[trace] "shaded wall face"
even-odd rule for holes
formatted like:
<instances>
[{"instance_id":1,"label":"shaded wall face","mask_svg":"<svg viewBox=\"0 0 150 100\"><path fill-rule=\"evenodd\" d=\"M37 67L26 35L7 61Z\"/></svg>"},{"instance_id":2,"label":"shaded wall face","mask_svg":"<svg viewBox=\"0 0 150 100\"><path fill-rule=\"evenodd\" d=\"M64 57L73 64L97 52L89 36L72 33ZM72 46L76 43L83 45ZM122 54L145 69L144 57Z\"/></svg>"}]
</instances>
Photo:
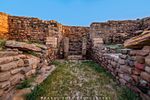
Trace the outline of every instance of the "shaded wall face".
<instances>
[{"instance_id":1,"label":"shaded wall face","mask_svg":"<svg viewBox=\"0 0 150 100\"><path fill-rule=\"evenodd\" d=\"M94 38L100 37L103 38L103 39L106 44L113 43L123 43L125 39L126 40L127 38L134 37L132 36L137 35L133 33L138 30L141 30L141 22L135 21L109 21L105 23L95 23L91 24L90 30L91 36L89 37Z\"/></svg>"},{"instance_id":2,"label":"shaded wall face","mask_svg":"<svg viewBox=\"0 0 150 100\"><path fill-rule=\"evenodd\" d=\"M3 39L7 39L8 37L9 28L8 21L8 15L3 13L0 13L0 38Z\"/></svg>"},{"instance_id":3,"label":"shaded wall face","mask_svg":"<svg viewBox=\"0 0 150 100\"><path fill-rule=\"evenodd\" d=\"M82 27L68 26L63 26L63 37L68 37L69 39L69 55L81 55L82 54L83 40L85 43L85 39L89 40L88 39L89 29L88 27ZM85 44L83 45L88 45L86 44Z\"/></svg>"}]
</instances>

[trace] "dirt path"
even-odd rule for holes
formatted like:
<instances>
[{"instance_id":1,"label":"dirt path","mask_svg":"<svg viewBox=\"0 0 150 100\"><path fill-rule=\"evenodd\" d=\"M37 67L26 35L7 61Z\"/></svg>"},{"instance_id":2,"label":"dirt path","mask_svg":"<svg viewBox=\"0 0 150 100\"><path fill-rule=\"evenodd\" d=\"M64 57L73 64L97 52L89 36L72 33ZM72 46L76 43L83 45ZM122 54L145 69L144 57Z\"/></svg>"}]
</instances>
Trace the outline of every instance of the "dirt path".
<instances>
[{"instance_id":1,"label":"dirt path","mask_svg":"<svg viewBox=\"0 0 150 100\"><path fill-rule=\"evenodd\" d=\"M104 69L99 66L95 63L91 61L77 62L71 62L66 61L62 62L55 62L55 65L57 65L57 67L56 71L53 72L51 76L48 77L46 81L45 81L38 87L33 91L34 92L27 97L33 100L41 99L42 100L118 100L120 93L120 91L116 83L112 78L112 76L108 73L104 71Z\"/></svg>"}]
</instances>

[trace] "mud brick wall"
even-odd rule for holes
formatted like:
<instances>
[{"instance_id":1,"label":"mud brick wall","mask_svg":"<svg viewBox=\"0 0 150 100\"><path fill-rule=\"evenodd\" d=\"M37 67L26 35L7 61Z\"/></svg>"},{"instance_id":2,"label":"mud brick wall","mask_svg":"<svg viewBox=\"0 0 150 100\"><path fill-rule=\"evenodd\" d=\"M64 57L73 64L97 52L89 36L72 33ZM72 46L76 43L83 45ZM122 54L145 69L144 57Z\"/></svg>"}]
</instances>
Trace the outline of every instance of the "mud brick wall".
<instances>
[{"instance_id":1,"label":"mud brick wall","mask_svg":"<svg viewBox=\"0 0 150 100\"><path fill-rule=\"evenodd\" d=\"M36 57L22 54L21 52L13 51L0 51L0 99L3 100L9 99L10 96L11 98L11 94L12 96L15 89L16 89L16 85L22 81L23 80L30 77L32 75L36 73L36 69L38 66L39 61L40 63L40 59Z\"/></svg>"},{"instance_id":2,"label":"mud brick wall","mask_svg":"<svg viewBox=\"0 0 150 100\"><path fill-rule=\"evenodd\" d=\"M150 96L150 59L150 48L149 46L145 46L142 50L137 50L123 49L122 48L121 53L107 53L105 46L100 46L102 47L93 47L93 51L92 56L93 60L97 61L100 65L110 72L120 83L127 86L136 92L140 94L140 95L143 99L144 100L149 100Z\"/></svg>"},{"instance_id":3,"label":"mud brick wall","mask_svg":"<svg viewBox=\"0 0 150 100\"><path fill-rule=\"evenodd\" d=\"M83 27L69 26L63 26L63 37L68 37L69 39L69 55L78 55L82 54L82 45L84 38L87 39L88 39L89 29L88 27ZM87 45L86 43L85 45Z\"/></svg>"},{"instance_id":4,"label":"mud brick wall","mask_svg":"<svg viewBox=\"0 0 150 100\"><path fill-rule=\"evenodd\" d=\"M90 32L91 36L90 36L91 38L98 37L102 37L104 41L106 44L115 43L123 43L124 41L125 40L134 36L138 35L138 34L143 32L141 31L148 27L147 22L149 21L145 20L146 21L138 20L126 20L124 21L110 21L102 23L92 23L90 27Z\"/></svg>"},{"instance_id":5,"label":"mud brick wall","mask_svg":"<svg viewBox=\"0 0 150 100\"><path fill-rule=\"evenodd\" d=\"M46 37L51 36L61 37L59 35L61 31L61 24L60 24L55 21L44 21L37 18L24 17L10 16L9 17L9 30L10 38L8 39L11 39L19 41L26 41L35 42L44 43L46 39Z\"/></svg>"},{"instance_id":6,"label":"mud brick wall","mask_svg":"<svg viewBox=\"0 0 150 100\"><path fill-rule=\"evenodd\" d=\"M0 11L0 39L7 39L8 37L9 28L8 21L8 15L4 13L1 13Z\"/></svg>"}]
</instances>

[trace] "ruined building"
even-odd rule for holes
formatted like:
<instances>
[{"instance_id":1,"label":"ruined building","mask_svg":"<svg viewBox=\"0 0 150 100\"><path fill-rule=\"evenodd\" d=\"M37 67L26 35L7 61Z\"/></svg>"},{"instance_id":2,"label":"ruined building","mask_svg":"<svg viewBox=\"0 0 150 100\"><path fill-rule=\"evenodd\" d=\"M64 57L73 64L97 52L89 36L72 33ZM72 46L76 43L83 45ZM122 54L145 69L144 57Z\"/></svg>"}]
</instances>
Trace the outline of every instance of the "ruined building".
<instances>
[{"instance_id":1,"label":"ruined building","mask_svg":"<svg viewBox=\"0 0 150 100\"><path fill-rule=\"evenodd\" d=\"M150 96L150 18L146 18L134 20L114 21L110 21L101 23L93 22L89 27L71 26L67 26L59 23L53 20L47 21L41 20L37 18L27 17L22 17L9 15L4 13L0 13L0 39L6 40L5 49L0 51L0 98L4 98L9 94L8 98L12 96L14 87L22 80L25 78L27 78L38 70L42 70L41 73L44 73L46 69L52 69L48 67L51 61L55 59L91 59L96 61L106 69L122 84L127 86L140 94L143 99L147 100ZM131 49L123 49L118 53L110 48L106 48L105 45L114 44L123 44L127 40L133 37L140 36L144 31L147 36L143 40L140 46L136 46L135 50L131 45ZM30 53L31 55L26 55L26 53Z\"/></svg>"}]
</instances>

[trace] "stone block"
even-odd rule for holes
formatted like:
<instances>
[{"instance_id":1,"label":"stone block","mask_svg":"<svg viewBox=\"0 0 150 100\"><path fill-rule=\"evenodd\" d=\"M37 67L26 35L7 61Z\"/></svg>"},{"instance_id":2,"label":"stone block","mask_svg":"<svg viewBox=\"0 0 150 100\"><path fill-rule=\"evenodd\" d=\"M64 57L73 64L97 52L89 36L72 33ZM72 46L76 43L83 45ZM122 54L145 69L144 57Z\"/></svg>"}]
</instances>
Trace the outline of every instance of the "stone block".
<instances>
[{"instance_id":1,"label":"stone block","mask_svg":"<svg viewBox=\"0 0 150 100\"><path fill-rule=\"evenodd\" d=\"M30 65L29 67L25 67L21 69L21 73L24 74L30 71L31 69L32 71L32 67Z\"/></svg>"},{"instance_id":2,"label":"stone block","mask_svg":"<svg viewBox=\"0 0 150 100\"><path fill-rule=\"evenodd\" d=\"M121 65L120 68L122 72L130 74L132 73L132 68L128 66L124 65Z\"/></svg>"},{"instance_id":3,"label":"stone block","mask_svg":"<svg viewBox=\"0 0 150 100\"><path fill-rule=\"evenodd\" d=\"M21 82L21 80L25 79L24 78L24 75L19 73L17 74L16 74L10 77L10 81L11 85L15 85Z\"/></svg>"},{"instance_id":4,"label":"stone block","mask_svg":"<svg viewBox=\"0 0 150 100\"><path fill-rule=\"evenodd\" d=\"M6 41L6 42L5 46L8 47L12 48L16 48L20 50L28 50L38 52L42 51L40 50L42 49L38 47L34 44L30 44L23 42L18 42L13 40L10 40Z\"/></svg>"},{"instance_id":5,"label":"stone block","mask_svg":"<svg viewBox=\"0 0 150 100\"><path fill-rule=\"evenodd\" d=\"M150 66L150 55L146 57L145 60L146 65Z\"/></svg>"},{"instance_id":6,"label":"stone block","mask_svg":"<svg viewBox=\"0 0 150 100\"><path fill-rule=\"evenodd\" d=\"M10 62L13 61L13 57L3 57L1 58L0 59L0 64L5 64Z\"/></svg>"},{"instance_id":7,"label":"stone block","mask_svg":"<svg viewBox=\"0 0 150 100\"><path fill-rule=\"evenodd\" d=\"M145 62L145 58L141 56L136 56L136 61L141 64L144 64Z\"/></svg>"},{"instance_id":8,"label":"stone block","mask_svg":"<svg viewBox=\"0 0 150 100\"><path fill-rule=\"evenodd\" d=\"M29 70L26 74L25 72L25 77L29 78L29 76L30 78L32 74L33 76L33 73L31 69L30 72Z\"/></svg>"},{"instance_id":9,"label":"stone block","mask_svg":"<svg viewBox=\"0 0 150 100\"><path fill-rule=\"evenodd\" d=\"M133 70L132 69L132 73L135 75L140 75L141 72L142 71L136 68Z\"/></svg>"},{"instance_id":10,"label":"stone block","mask_svg":"<svg viewBox=\"0 0 150 100\"><path fill-rule=\"evenodd\" d=\"M111 64L114 68L117 67L117 63L113 61L111 61Z\"/></svg>"},{"instance_id":11,"label":"stone block","mask_svg":"<svg viewBox=\"0 0 150 100\"><path fill-rule=\"evenodd\" d=\"M135 62L135 68L139 69L140 70L144 70L145 66L145 64L140 64L142 63Z\"/></svg>"},{"instance_id":12,"label":"stone block","mask_svg":"<svg viewBox=\"0 0 150 100\"><path fill-rule=\"evenodd\" d=\"M127 82L123 79L119 79L119 80L122 85L126 85Z\"/></svg>"},{"instance_id":13,"label":"stone block","mask_svg":"<svg viewBox=\"0 0 150 100\"><path fill-rule=\"evenodd\" d=\"M139 76L135 75L131 75L132 78L136 83L139 82Z\"/></svg>"},{"instance_id":14,"label":"stone block","mask_svg":"<svg viewBox=\"0 0 150 100\"><path fill-rule=\"evenodd\" d=\"M118 60L120 61L118 61L120 65L125 65L125 60L121 59Z\"/></svg>"},{"instance_id":15,"label":"stone block","mask_svg":"<svg viewBox=\"0 0 150 100\"><path fill-rule=\"evenodd\" d=\"M13 69L9 72L11 72L11 74L15 74L20 72L23 68L22 66L21 68L17 68Z\"/></svg>"},{"instance_id":16,"label":"stone block","mask_svg":"<svg viewBox=\"0 0 150 100\"><path fill-rule=\"evenodd\" d=\"M17 62L17 67L24 67L24 61L21 59L20 58Z\"/></svg>"},{"instance_id":17,"label":"stone block","mask_svg":"<svg viewBox=\"0 0 150 100\"><path fill-rule=\"evenodd\" d=\"M148 50L150 53L150 46L144 46L142 50Z\"/></svg>"},{"instance_id":18,"label":"stone block","mask_svg":"<svg viewBox=\"0 0 150 100\"><path fill-rule=\"evenodd\" d=\"M137 52L137 50L131 50L129 53L130 56L136 56Z\"/></svg>"},{"instance_id":19,"label":"stone block","mask_svg":"<svg viewBox=\"0 0 150 100\"><path fill-rule=\"evenodd\" d=\"M141 78L149 82L150 82L150 74L146 72L141 72L140 77L141 75Z\"/></svg>"},{"instance_id":20,"label":"stone block","mask_svg":"<svg viewBox=\"0 0 150 100\"><path fill-rule=\"evenodd\" d=\"M150 73L150 67L148 66L146 66L145 69L146 72Z\"/></svg>"},{"instance_id":21,"label":"stone block","mask_svg":"<svg viewBox=\"0 0 150 100\"><path fill-rule=\"evenodd\" d=\"M126 55L122 55L124 54L118 56L122 59L127 59L128 56Z\"/></svg>"},{"instance_id":22,"label":"stone block","mask_svg":"<svg viewBox=\"0 0 150 100\"><path fill-rule=\"evenodd\" d=\"M3 95L4 91L3 89L0 89L0 97Z\"/></svg>"},{"instance_id":23,"label":"stone block","mask_svg":"<svg viewBox=\"0 0 150 100\"><path fill-rule=\"evenodd\" d=\"M121 53L126 55L127 54L130 52L130 49L121 49Z\"/></svg>"},{"instance_id":24,"label":"stone block","mask_svg":"<svg viewBox=\"0 0 150 100\"><path fill-rule=\"evenodd\" d=\"M143 56L143 57L148 55L149 54L149 50L137 50L137 54L135 55L139 56Z\"/></svg>"},{"instance_id":25,"label":"stone block","mask_svg":"<svg viewBox=\"0 0 150 100\"><path fill-rule=\"evenodd\" d=\"M11 76L10 72L0 72L0 82L5 81L7 81L10 77Z\"/></svg>"},{"instance_id":26,"label":"stone block","mask_svg":"<svg viewBox=\"0 0 150 100\"><path fill-rule=\"evenodd\" d=\"M128 66L133 67L134 67L134 61L132 60L127 59L126 61Z\"/></svg>"},{"instance_id":27,"label":"stone block","mask_svg":"<svg viewBox=\"0 0 150 100\"><path fill-rule=\"evenodd\" d=\"M6 81L4 82L0 82L0 89L6 89L6 88L10 87L10 81Z\"/></svg>"},{"instance_id":28,"label":"stone block","mask_svg":"<svg viewBox=\"0 0 150 100\"><path fill-rule=\"evenodd\" d=\"M11 62L6 64L0 65L0 71L7 71L13 68L16 68L17 67L17 63L14 61L15 62Z\"/></svg>"},{"instance_id":29,"label":"stone block","mask_svg":"<svg viewBox=\"0 0 150 100\"><path fill-rule=\"evenodd\" d=\"M38 57L30 56L29 57L27 60L30 67L31 66L33 68L37 68L39 63L40 63L40 59Z\"/></svg>"}]
</instances>

